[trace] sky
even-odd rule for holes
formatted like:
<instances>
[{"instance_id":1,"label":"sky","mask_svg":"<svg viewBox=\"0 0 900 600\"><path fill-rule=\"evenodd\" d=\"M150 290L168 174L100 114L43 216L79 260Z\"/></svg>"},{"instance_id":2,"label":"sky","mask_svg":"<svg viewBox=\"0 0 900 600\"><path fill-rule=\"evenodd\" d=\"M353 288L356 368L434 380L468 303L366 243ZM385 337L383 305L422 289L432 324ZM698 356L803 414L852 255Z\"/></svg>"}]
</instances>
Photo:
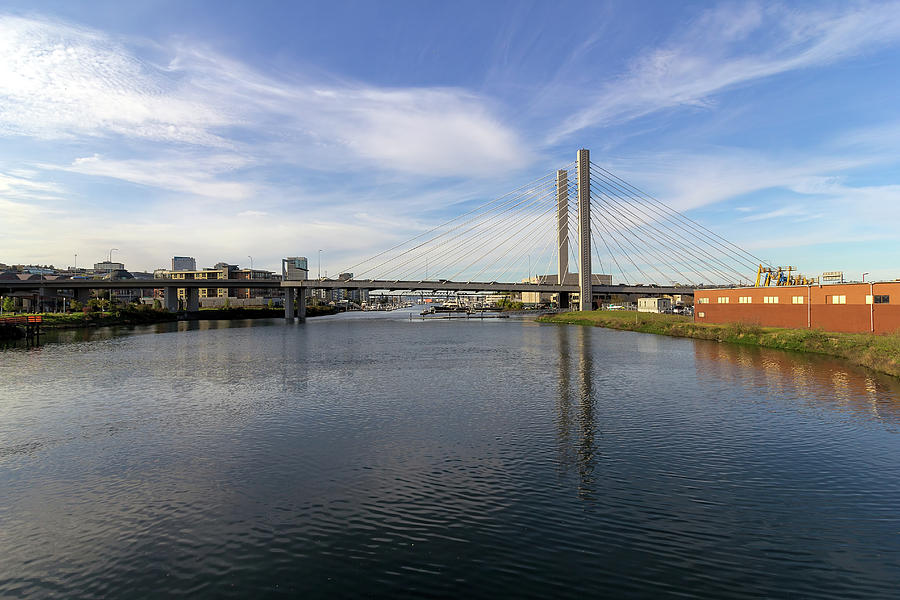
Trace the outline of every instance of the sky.
<instances>
[{"instance_id":1,"label":"sky","mask_svg":"<svg viewBox=\"0 0 900 600\"><path fill-rule=\"evenodd\" d=\"M808 275L842 269L850 279L900 277L900 2L458 2L74 1L0 2L0 262L87 266L111 256L133 271L166 267L173 255L195 256L200 267L223 261L279 271L283 256L307 256L335 275L340 269L573 161L579 148L590 148L592 160L772 264L792 264Z\"/></svg>"}]
</instances>

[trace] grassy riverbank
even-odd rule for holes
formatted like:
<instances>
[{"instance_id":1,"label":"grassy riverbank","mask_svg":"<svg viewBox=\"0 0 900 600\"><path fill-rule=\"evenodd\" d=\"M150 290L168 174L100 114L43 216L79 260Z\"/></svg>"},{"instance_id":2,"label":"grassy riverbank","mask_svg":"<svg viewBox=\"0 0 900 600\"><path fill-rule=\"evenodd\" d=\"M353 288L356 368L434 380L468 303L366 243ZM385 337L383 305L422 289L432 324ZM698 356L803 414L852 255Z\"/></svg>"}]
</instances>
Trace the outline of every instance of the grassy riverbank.
<instances>
[{"instance_id":1,"label":"grassy riverbank","mask_svg":"<svg viewBox=\"0 0 900 600\"><path fill-rule=\"evenodd\" d=\"M562 313L540 317L538 322L587 325L647 333L711 340L779 349L817 353L839 357L874 370L900 377L900 334L882 335L837 333L814 330L787 329L738 324L716 324L696 323L689 317L627 311L592 311Z\"/></svg>"},{"instance_id":2,"label":"grassy riverbank","mask_svg":"<svg viewBox=\"0 0 900 600\"><path fill-rule=\"evenodd\" d=\"M143 307L129 307L111 312L65 313L28 313L32 314L40 314L42 318L41 329L73 329L89 327L123 326L140 325L174 321L181 319L192 320L213 320L275 318L284 317L284 310L280 308L242 308L202 309L194 315L185 316L145 306ZM327 306L321 307L308 306L307 317L322 316L337 313L336 308ZM17 337L10 332L7 336L0 332L4 339L13 339ZM17 316L27 316L25 313Z\"/></svg>"}]
</instances>

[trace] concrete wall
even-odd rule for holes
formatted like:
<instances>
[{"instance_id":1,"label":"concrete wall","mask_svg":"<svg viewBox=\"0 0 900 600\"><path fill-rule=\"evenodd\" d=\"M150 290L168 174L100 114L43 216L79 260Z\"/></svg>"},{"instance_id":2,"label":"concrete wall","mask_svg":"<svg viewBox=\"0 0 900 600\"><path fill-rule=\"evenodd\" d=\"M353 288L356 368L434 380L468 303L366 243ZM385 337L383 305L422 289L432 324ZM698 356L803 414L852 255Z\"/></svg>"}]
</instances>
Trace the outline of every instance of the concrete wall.
<instances>
[{"instance_id":1,"label":"concrete wall","mask_svg":"<svg viewBox=\"0 0 900 600\"><path fill-rule=\"evenodd\" d=\"M228 305L232 308L243 307L266 307L270 298L253 298L245 299L244 298L227 298ZM224 308L227 299L219 296L218 298L200 298L200 308ZM284 302L284 298L271 298L276 307L282 307Z\"/></svg>"},{"instance_id":2,"label":"concrete wall","mask_svg":"<svg viewBox=\"0 0 900 600\"><path fill-rule=\"evenodd\" d=\"M763 326L822 329L828 331L890 333L900 331L900 282L821 285L696 290L694 321L714 323L738 322ZM889 303L875 304L871 296L889 296ZM799 304L793 301L794 297L803 299ZM771 298L778 298L778 303L772 302ZM719 301L727 297L728 303ZM740 299L749 297L749 302Z\"/></svg>"}]
</instances>

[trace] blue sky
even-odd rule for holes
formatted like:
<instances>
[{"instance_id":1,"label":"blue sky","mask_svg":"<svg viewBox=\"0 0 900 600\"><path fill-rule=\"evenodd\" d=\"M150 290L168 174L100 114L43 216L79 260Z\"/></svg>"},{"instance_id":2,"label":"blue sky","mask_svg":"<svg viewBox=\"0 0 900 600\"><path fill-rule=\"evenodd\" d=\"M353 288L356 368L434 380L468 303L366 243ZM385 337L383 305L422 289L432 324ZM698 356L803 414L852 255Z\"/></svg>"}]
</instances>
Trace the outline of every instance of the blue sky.
<instances>
[{"instance_id":1,"label":"blue sky","mask_svg":"<svg viewBox=\"0 0 900 600\"><path fill-rule=\"evenodd\" d=\"M278 269L280 256L323 254L323 268L333 272L573 160L578 147L590 148L595 161L773 264L793 264L809 274L842 269L852 277L900 278L900 2L851 2L583 2L59 2L5 2L0 8L0 262L69 264L98 262L110 251L134 270L165 266L172 255L194 255L202 266L221 260Z\"/></svg>"}]
</instances>

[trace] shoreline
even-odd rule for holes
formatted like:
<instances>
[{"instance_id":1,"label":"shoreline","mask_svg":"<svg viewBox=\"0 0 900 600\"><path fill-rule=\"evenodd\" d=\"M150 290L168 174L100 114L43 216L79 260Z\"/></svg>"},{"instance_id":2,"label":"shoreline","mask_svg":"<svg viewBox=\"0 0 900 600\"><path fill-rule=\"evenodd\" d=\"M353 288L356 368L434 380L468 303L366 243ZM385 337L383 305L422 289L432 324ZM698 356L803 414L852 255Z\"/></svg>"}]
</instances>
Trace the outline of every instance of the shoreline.
<instances>
[{"instance_id":1,"label":"shoreline","mask_svg":"<svg viewBox=\"0 0 900 600\"><path fill-rule=\"evenodd\" d=\"M59 330L90 329L104 327L150 325L160 323L180 321L260 319L284 317L284 309L257 308L259 309L238 307L226 309L205 309L189 315L150 309L124 310L114 314L86 313L24 313L18 316L29 314L38 314L42 315L41 330ZM338 310L328 307L307 307L307 318L336 314ZM10 333L14 327L10 325L10 331L4 336L4 329L0 329L0 340L11 341L23 338Z\"/></svg>"},{"instance_id":2,"label":"shoreline","mask_svg":"<svg viewBox=\"0 0 900 600\"><path fill-rule=\"evenodd\" d=\"M620 330L748 345L784 350L813 353L842 358L854 364L900 378L900 333L883 335L831 332L820 330L774 328L736 323L722 324L695 323L690 317L650 313L640 313L629 311L599 311L561 313L539 317L538 322L602 327Z\"/></svg>"}]
</instances>

